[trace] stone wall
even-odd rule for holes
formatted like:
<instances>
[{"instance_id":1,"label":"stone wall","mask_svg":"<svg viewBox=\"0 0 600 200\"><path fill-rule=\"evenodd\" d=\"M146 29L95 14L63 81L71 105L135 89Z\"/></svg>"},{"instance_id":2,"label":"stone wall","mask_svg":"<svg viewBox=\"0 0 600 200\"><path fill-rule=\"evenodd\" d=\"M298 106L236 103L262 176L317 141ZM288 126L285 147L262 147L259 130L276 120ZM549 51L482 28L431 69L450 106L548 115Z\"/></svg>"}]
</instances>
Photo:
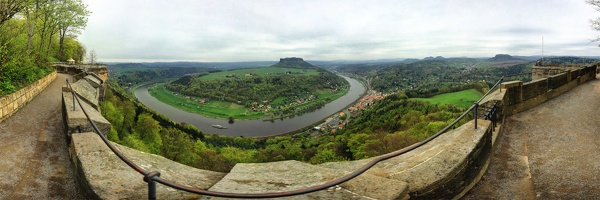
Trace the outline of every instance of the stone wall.
<instances>
[{"instance_id":1,"label":"stone wall","mask_svg":"<svg viewBox=\"0 0 600 200\"><path fill-rule=\"evenodd\" d=\"M526 83L519 81L506 82L502 84L502 88L506 89L505 93L506 93L505 99L506 105L505 111L509 115L524 111L534 107L576 87L579 85L596 78L596 75L598 64L595 65L587 66L580 68L570 70L544 78L543 78Z\"/></svg>"},{"instance_id":2,"label":"stone wall","mask_svg":"<svg viewBox=\"0 0 600 200\"><path fill-rule=\"evenodd\" d=\"M10 94L0 97L0 122L9 117L18 111L22 107L32 100L35 96L45 89L56 77L57 73L53 72L46 76L41 79L36 81L25 87L20 89L20 90Z\"/></svg>"},{"instance_id":3,"label":"stone wall","mask_svg":"<svg viewBox=\"0 0 600 200\"><path fill-rule=\"evenodd\" d=\"M532 69L532 80L536 80L545 78L559 74L566 72L570 70L575 70L583 67L585 66L579 65L546 65L544 66L533 66Z\"/></svg>"}]
</instances>

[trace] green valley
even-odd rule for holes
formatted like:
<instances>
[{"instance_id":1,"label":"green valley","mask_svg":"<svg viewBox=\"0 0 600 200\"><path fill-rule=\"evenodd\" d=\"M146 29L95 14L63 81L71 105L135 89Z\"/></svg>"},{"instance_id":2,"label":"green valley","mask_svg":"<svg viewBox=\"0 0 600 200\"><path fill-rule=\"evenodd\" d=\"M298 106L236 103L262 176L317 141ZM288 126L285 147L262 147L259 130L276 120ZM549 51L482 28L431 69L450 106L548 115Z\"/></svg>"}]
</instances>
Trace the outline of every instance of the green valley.
<instances>
[{"instance_id":1,"label":"green valley","mask_svg":"<svg viewBox=\"0 0 600 200\"><path fill-rule=\"evenodd\" d=\"M161 101L185 111L197 113L210 117L236 119L252 119L263 118L267 120L279 119L313 111L346 94L349 89L349 84L345 79L325 70L312 65L299 58L282 58L280 63L267 67L249 68L215 72L206 72L187 75L169 83L158 84L149 89L150 94Z\"/></svg>"},{"instance_id":2,"label":"green valley","mask_svg":"<svg viewBox=\"0 0 600 200\"><path fill-rule=\"evenodd\" d=\"M158 83L149 88L149 91L152 96L165 103L182 110L194 113L198 113L209 117L220 118L226 118L232 116L237 119L254 119L263 117L265 114L261 112L251 112L242 105L229 102L214 100L216 101L208 101L201 103L202 99L196 97L192 97L180 95L168 90L164 87L167 83Z\"/></svg>"},{"instance_id":3,"label":"green valley","mask_svg":"<svg viewBox=\"0 0 600 200\"><path fill-rule=\"evenodd\" d=\"M410 98L411 100L415 100L429 102L433 104L451 104L466 107L470 107L473 103L481 98L482 94L478 91L473 89L468 89L470 90L465 90L457 92L447 93L434 96L430 98Z\"/></svg>"}]
</instances>

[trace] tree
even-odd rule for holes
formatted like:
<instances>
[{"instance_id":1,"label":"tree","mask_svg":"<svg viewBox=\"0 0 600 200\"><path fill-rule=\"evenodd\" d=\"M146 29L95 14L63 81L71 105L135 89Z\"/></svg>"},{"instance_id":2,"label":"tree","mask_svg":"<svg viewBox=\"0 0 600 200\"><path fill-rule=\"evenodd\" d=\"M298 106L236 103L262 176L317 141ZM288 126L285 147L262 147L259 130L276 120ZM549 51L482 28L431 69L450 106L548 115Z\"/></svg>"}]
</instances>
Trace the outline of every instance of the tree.
<instances>
[{"instance_id":1,"label":"tree","mask_svg":"<svg viewBox=\"0 0 600 200\"><path fill-rule=\"evenodd\" d=\"M0 28L4 22L10 19L16 14L23 10L26 7L29 0L0 0Z\"/></svg>"},{"instance_id":2,"label":"tree","mask_svg":"<svg viewBox=\"0 0 600 200\"><path fill-rule=\"evenodd\" d=\"M80 30L84 28L87 23L87 18L91 12L87 10L87 6L80 1L82 0L59 0L58 15L58 20L57 24L59 32L59 57L62 59L67 59L65 56L64 42L66 37L68 33L79 33Z\"/></svg>"},{"instance_id":3,"label":"tree","mask_svg":"<svg viewBox=\"0 0 600 200\"><path fill-rule=\"evenodd\" d=\"M160 135L160 131L161 127L157 121L153 119L151 114L144 113L144 114L139 115L135 130L136 134L139 134L140 138L146 145L149 149L151 153L160 153L162 145L162 139Z\"/></svg>"},{"instance_id":4,"label":"tree","mask_svg":"<svg viewBox=\"0 0 600 200\"><path fill-rule=\"evenodd\" d=\"M97 61L97 55L95 51L95 50L92 49L89 54L90 64L95 64Z\"/></svg>"},{"instance_id":5,"label":"tree","mask_svg":"<svg viewBox=\"0 0 600 200\"><path fill-rule=\"evenodd\" d=\"M186 164L192 164L193 158L194 143L193 142L188 135L174 128L166 128L161 130L161 136L163 144L161 148L164 156L174 161Z\"/></svg>"},{"instance_id":6,"label":"tree","mask_svg":"<svg viewBox=\"0 0 600 200\"><path fill-rule=\"evenodd\" d=\"M600 31L600 16L599 18L593 19L590 20L591 27L593 30ZM587 0L586 2L594 7L594 9L600 12L600 0ZM591 42L596 42L600 41L600 37L599 35L596 39L592 39Z\"/></svg>"}]
</instances>

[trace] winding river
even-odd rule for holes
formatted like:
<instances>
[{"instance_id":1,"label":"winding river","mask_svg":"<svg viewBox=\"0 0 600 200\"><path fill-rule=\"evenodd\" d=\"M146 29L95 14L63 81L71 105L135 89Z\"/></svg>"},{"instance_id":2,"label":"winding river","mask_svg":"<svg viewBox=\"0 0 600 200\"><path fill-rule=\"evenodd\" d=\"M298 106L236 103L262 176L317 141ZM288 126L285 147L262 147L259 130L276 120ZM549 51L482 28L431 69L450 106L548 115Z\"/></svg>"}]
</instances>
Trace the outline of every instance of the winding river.
<instances>
[{"instance_id":1,"label":"winding river","mask_svg":"<svg viewBox=\"0 0 600 200\"><path fill-rule=\"evenodd\" d=\"M263 121L262 119L250 120L240 120L230 125L226 119L221 119L209 118L201 115L180 110L157 100L149 94L148 89L150 85L140 87L133 92L138 100L148 107L164 115L177 122L182 122L194 125L203 132L229 136L260 137L276 135L287 133L303 128L319 121L341 110L359 98L365 91L365 87L357 80L342 76L350 83L350 89L347 94L327 104L322 108L312 112L286 119L270 121ZM227 129L218 129L211 126L217 124L227 127Z\"/></svg>"}]
</instances>

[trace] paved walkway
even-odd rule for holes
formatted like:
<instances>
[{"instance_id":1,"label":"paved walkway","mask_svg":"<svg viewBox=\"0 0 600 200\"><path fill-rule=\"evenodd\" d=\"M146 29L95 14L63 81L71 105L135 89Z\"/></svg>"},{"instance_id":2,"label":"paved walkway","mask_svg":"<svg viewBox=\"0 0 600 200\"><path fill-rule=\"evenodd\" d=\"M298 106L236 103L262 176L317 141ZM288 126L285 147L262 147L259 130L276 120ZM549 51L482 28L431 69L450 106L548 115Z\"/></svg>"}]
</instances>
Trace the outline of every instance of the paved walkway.
<instances>
[{"instance_id":1,"label":"paved walkway","mask_svg":"<svg viewBox=\"0 0 600 200\"><path fill-rule=\"evenodd\" d=\"M63 133L60 101L61 97L60 92L68 75L58 74L56 79L32 101L11 117L0 123L0 199L83 199L75 182L66 142L66 137Z\"/></svg>"},{"instance_id":2,"label":"paved walkway","mask_svg":"<svg viewBox=\"0 0 600 200\"><path fill-rule=\"evenodd\" d=\"M600 79L582 85L560 96L530 110L508 117L503 135L497 139L498 144L487 172L476 186L463 199L600 199Z\"/></svg>"}]
</instances>

